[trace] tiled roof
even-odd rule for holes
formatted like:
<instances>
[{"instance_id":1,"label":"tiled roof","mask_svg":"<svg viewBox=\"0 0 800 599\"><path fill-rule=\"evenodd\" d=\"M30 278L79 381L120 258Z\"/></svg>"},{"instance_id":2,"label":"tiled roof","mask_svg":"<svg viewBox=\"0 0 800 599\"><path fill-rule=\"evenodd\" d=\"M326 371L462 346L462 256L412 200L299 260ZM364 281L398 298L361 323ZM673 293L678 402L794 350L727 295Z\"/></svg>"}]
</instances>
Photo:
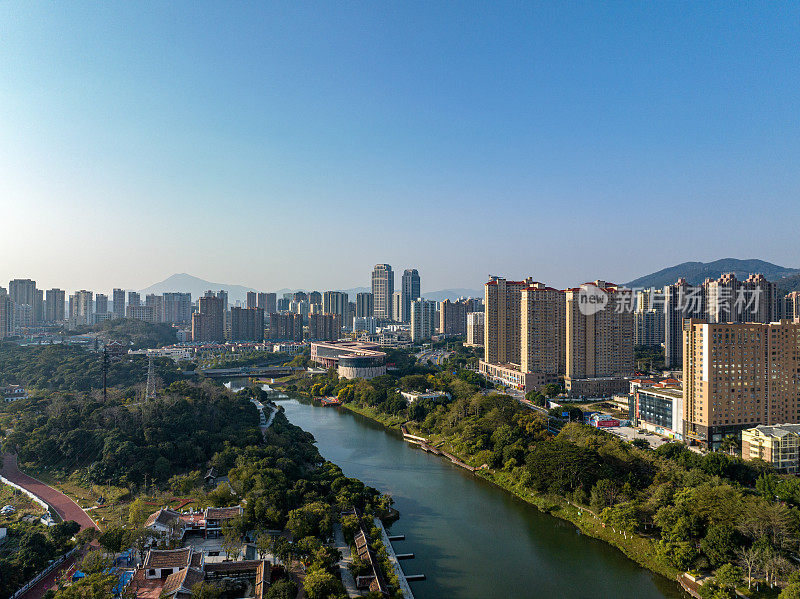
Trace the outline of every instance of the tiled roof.
<instances>
[{"instance_id":1,"label":"tiled roof","mask_svg":"<svg viewBox=\"0 0 800 599\"><path fill-rule=\"evenodd\" d=\"M147 555L143 566L146 568L167 568L171 567L184 568L189 565L192 552L191 547L171 550L150 550Z\"/></svg>"},{"instance_id":2,"label":"tiled roof","mask_svg":"<svg viewBox=\"0 0 800 599\"><path fill-rule=\"evenodd\" d=\"M184 568L167 577L161 591L162 596L175 594L179 589L183 588L189 590L196 584L203 581L205 575L201 571L191 568Z\"/></svg>"},{"instance_id":3,"label":"tiled roof","mask_svg":"<svg viewBox=\"0 0 800 599\"><path fill-rule=\"evenodd\" d=\"M144 526L149 527L157 523L162 525L167 526L173 521L179 518L180 514L173 510L166 508L162 508L149 516Z\"/></svg>"},{"instance_id":4,"label":"tiled roof","mask_svg":"<svg viewBox=\"0 0 800 599\"><path fill-rule=\"evenodd\" d=\"M205 509L205 520L214 519L226 519L233 518L242 514L243 510L241 506L234 506L236 507L218 508L210 507Z\"/></svg>"}]
</instances>

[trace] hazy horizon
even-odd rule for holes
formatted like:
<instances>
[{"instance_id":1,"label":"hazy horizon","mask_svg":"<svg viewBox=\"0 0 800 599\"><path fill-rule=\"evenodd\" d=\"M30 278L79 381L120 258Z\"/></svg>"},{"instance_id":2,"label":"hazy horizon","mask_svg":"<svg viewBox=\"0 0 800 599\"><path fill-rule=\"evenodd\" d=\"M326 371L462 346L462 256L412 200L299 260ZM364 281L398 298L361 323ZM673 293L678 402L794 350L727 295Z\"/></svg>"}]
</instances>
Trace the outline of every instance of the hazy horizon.
<instances>
[{"instance_id":1,"label":"hazy horizon","mask_svg":"<svg viewBox=\"0 0 800 599\"><path fill-rule=\"evenodd\" d=\"M142 289L177 272L258 289L366 287L375 262L419 269L424 291L480 287L490 273L515 278L529 275L560 288L599 278L620 283L686 261L711 261L725 257L754 258L800 269L797 225L800 185L800 64L795 55L800 33L800 4L697 4L463 5L432 3L250 5L91 3L47 4L1 3L0 78L0 286L12 278L34 278L42 288Z\"/></svg>"}]
</instances>

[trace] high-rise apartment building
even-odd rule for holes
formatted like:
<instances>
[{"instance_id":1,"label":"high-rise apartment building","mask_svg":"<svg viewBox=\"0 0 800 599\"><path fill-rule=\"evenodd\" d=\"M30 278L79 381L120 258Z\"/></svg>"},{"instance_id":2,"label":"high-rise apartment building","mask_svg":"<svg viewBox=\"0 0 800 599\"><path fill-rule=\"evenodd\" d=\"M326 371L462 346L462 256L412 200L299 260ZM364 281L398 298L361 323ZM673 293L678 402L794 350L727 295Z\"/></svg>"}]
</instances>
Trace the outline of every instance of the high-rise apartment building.
<instances>
[{"instance_id":1,"label":"high-rise apartment building","mask_svg":"<svg viewBox=\"0 0 800 599\"><path fill-rule=\"evenodd\" d=\"M164 298L162 295L152 294L148 294L145 298L145 306L152 308L154 321L157 323L164 322L164 316L165 312L164 307Z\"/></svg>"},{"instance_id":2,"label":"high-rise apartment building","mask_svg":"<svg viewBox=\"0 0 800 599\"><path fill-rule=\"evenodd\" d=\"M246 295L246 306L248 309L257 307L257 293L253 291L248 291Z\"/></svg>"},{"instance_id":3,"label":"high-rise apartment building","mask_svg":"<svg viewBox=\"0 0 800 599\"><path fill-rule=\"evenodd\" d=\"M338 341L342 325L341 315L337 313L322 313L318 314L309 315L308 339L315 341Z\"/></svg>"},{"instance_id":4,"label":"high-rise apartment building","mask_svg":"<svg viewBox=\"0 0 800 599\"><path fill-rule=\"evenodd\" d=\"M230 339L234 341L251 341L260 342L264 340L264 314L262 309L255 307L250 308L232 307L230 313Z\"/></svg>"},{"instance_id":5,"label":"high-rise apartment building","mask_svg":"<svg viewBox=\"0 0 800 599\"><path fill-rule=\"evenodd\" d=\"M125 292L123 289L115 288L112 293L112 312L116 318L124 318L125 314Z\"/></svg>"},{"instance_id":6,"label":"high-rise apartment building","mask_svg":"<svg viewBox=\"0 0 800 599\"><path fill-rule=\"evenodd\" d=\"M373 294L369 292L360 292L356 294L356 309L355 316L360 318L365 317L372 317L374 313Z\"/></svg>"},{"instance_id":7,"label":"high-rise apartment building","mask_svg":"<svg viewBox=\"0 0 800 599\"><path fill-rule=\"evenodd\" d=\"M430 339L435 330L435 322L436 302L423 299L417 299L411 302L411 313L410 317L411 325L411 336L412 342L417 343Z\"/></svg>"},{"instance_id":8,"label":"high-rise apartment building","mask_svg":"<svg viewBox=\"0 0 800 599\"><path fill-rule=\"evenodd\" d=\"M786 319L772 323L708 323L698 319L689 319L683 325L684 426L686 439L716 450L724 437L760 424L769 425L800 422L800 321Z\"/></svg>"},{"instance_id":9,"label":"high-rise apartment building","mask_svg":"<svg viewBox=\"0 0 800 599\"><path fill-rule=\"evenodd\" d=\"M258 293L257 298L257 307L263 309L266 316L277 311L277 297L275 293Z\"/></svg>"},{"instance_id":10,"label":"high-rise apartment building","mask_svg":"<svg viewBox=\"0 0 800 599\"><path fill-rule=\"evenodd\" d=\"M131 291L128 294L128 306L140 306L141 304L140 293Z\"/></svg>"},{"instance_id":11,"label":"high-rise apartment building","mask_svg":"<svg viewBox=\"0 0 800 599\"><path fill-rule=\"evenodd\" d=\"M104 294L100 294L98 293L95 297L95 314L100 315L106 315L108 312L108 296Z\"/></svg>"},{"instance_id":12,"label":"high-rise apartment building","mask_svg":"<svg viewBox=\"0 0 800 599\"><path fill-rule=\"evenodd\" d=\"M339 327L346 326L348 321L349 305L349 299L347 293L339 291L324 291L322 298L322 312L325 314L335 314L339 315ZM337 340L339 332L337 330Z\"/></svg>"},{"instance_id":13,"label":"high-rise apartment building","mask_svg":"<svg viewBox=\"0 0 800 599\"><path fill-rule=\"evenodd\" d=\"M479 312L471 312L467 314L466 346L474 347L482 347L484 342L484 323L485 313L481 311Z\"/></svg>"},{"instance_id":14,"label":"high-rise apartment building","mask_svg":"<svg viewBox=\"0 0 800 599\"><path fill-rule=\"evenodd\" d=\"M76 291L74 295L70 296L70 310L69 319L71 327L87 325L92 324L93 304L93 292L85 290Z\"/></svg>"},{"instance_id":15,"label":"high-rise apartment building","mask_svg":"<svg viewBox=\"0 0 800 599\"><path fill-rule=\"evenodd\" d=\"M0 339L3 339L11 335L13 330L14 310L14 303L10 296L6 292L0 293Z\"/></svg>"},{"instance_id":16,"label":"high-rise apartment building","mask_svg":"<svg viewBox=\"0 0 800 599\"><path fill-rule=\"evenodd\" d=\"M163 312L164 322L179 324L188 324L191 322L192 304L191 293L173 292L167 292L163 294Z\"/></svg>"},{"instance_id":17,"label":"high-rise apartment building","mask_svg":"<svg viewBox=\"0 0 800 599\"><path fill-rule=\"evenodd\" d=\"M394 292L394 274L390 265L386 264L377 264L372 271L372 291L374 306L374 316L379 319L386 320L390 320L392 316L392 296Z\"/></svg>"},{"instance_id":18,"label":"high-rise apartment building","mask_svg":"<svg viewBox=\"0 0 800 599\"><path fill-rule=\"evenodd\" d=\"M564 291L558 290L538 282L533 282L520 291L520 371L539 374L540 378L549 382L554 382L566 372L566 295Z\"/></svg>"},{"instance_id":19,"label":"high-rise apartment building","mask_svg":"<svg viewBox=\"0 0 800 599\"><path fill-rule=\"evenodd\" d=\"M65 291L55 288L46 291L46 303L45 321L51 323L60 322L65 320Z\"/></svg>"},{"instance_id":20,"label":"high-rise apartment building","mask_svg":"<svg viewBox=\"0 0 800 599\"><path fill-rule=\"evenodd\" d=\"M275 340L284 340L303 341L303 318L301 314L292 313L288 313L274 313L270 315L270 339Z\"/></svg>"},{"instance_id":21,"label":"high-rise apartment building","mask_svg":"<svg viewBox=\"0 0 800 599\"><path fill-rule=\"evenodd\" d=\"M780 308L781 318L791 319L800 318L800 291L793 291L781 299L781 310Z\"/></svg>"},{"instance_id":22,"label":"high-rise apartment building","mask_svg":"<svg viewBox=\"0 0 800 599\"><path fill-rule=\"evenodd\" d=\"M465 336L467 329L467 315L469 311L469 304L467 300L458 300L454 302L448 299L439 303L439 315L438 332L446 336Z\"/></svg>"},{"instance_id":23,"label":"high-rise apartment building","mask_svg":"<svg viewBox=\"0 0 800 599\"><path fill-rule=\"evenodd\" d=\"M521 344L521 291L533 283L533 279L529 277L523 281L509 281L500 277L492 277L492 280L485 284L485 362L497 364L520 364L521 356L520 348Z\"/></svg>"},{"instance_id":24,"label":"high-rise apartment building","mask_svg":"<svg viewBox=\"0 0 800 599\"><path fill-rule=\"evenodd\" d=\"M35 281L28 279L14 279L9 282L8 294L13 302L15 310L20 310L25 312L24 318L16 318L16 321L24 323L22 326L31 326L39 322L36 317L41 313L41 297L37 292ZM31 306L28 310L21 306Z\"/></svg>"},{"instance_id":25,"label":"high-rise apartment building","mask_svg":"<svg viewBox=\"0 0 800 599\"><path fill-rule=\"evenodd\" d=\"M323 304L322 294L317 291L313 291L308 293L308 300L310 304Z\"/></svg>"},{"instance_id":26,"label":"high-rise apartment building","mask_svg":"<svg viewBox=\"0 0 800 599\"><path fill-rule=\"evenodd\" d=\"M208 293L198 300L198 311L192 315L192 339L195 341L208 342L219 342L224 340L225 320L225 298L217 296Z\"/></svg>"},{"instance_id":27,"label":"high-rise apartment building","mask_svg":"<svg viewBox=\"0 0 800 599\"><path fill-rule=\"evenodd\" d=\"M126 311L127 318L138 320L153 324L159 322L158 318L158 314L155 307L152 305L132 305L128 304Z\"/></svg>"},{"instance_id":28,"label":"high-rise apartment building","mask_svg":"<svg viewBox=\"0 0 800 599\"><path fill-rule=\"evenodd\" d=\"M406 269L402 276L401 287L403 307L402 312L405 316L405 320L402 322L407 322L410 317L410 306L412 301L421 297L421 290L420 277L417 269Z\"/></svg>"},{"instance_id":29,"label":"high-rise apartment building","mask_svg":"<svg viewBox=\"0 0 800 599\"><path fill-rule=\"evenodd\" d=\"M405 303L403 300L403 296L402 291L397 290L392 294L391 303L392 321L400 323L408 322L409 319L405 310Z\"/></svg>"},{"instance_id":30,"label":"high-rise apartment building","mask_svg":"<svg viewBox=\"0 0 800 599\"><path fill-rule=\"evenodd\" d=\"M634 375L634 363L633 304L633 292L598 279L581 287L566 290L566 327L565 386L568 393L573 396L603 396L627 390L629 386L626 378ZM606 302L591 308L585 297L605 297Z\"/></svg>"},{"instance_id":31,"label":"high-rise apartment building","mask_svg":"<svg viewBox=\"0 0 800 599\"><path fill-rule=\"evenodd\" d=\"M683 321L690 318L705 319L706 315L706 300L703 285L689 285L684 278L679 278L675 284L665 286L663 291L665 327L665 366L672 369L681 367L683 356Z\"/></svg>"}]
</instances>

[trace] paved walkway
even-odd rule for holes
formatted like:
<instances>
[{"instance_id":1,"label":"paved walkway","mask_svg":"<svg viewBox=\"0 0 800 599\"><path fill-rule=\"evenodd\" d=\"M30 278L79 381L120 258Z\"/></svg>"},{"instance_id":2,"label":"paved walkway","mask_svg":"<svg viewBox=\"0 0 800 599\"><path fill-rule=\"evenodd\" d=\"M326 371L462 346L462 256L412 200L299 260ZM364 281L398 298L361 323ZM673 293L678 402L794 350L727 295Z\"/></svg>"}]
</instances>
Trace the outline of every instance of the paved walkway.
<instances>
[{"instance_id":1,"label":"paved walkway","mask_svg":"<svg viewBox=\"0 0 800 599\"><path fill-rule=\"evenodd\" d=\"M82 529L89 528L98 528L96 524L80 506L66 495L38 480L23 473L18 469L16 456L8 454L3 455L2 476L34 494L50 506L64 520L72 520L78 523Z\"/></svg>"},{"instance_id":2,"label":"paved walkway","mask_svg":"<svg viewBox=\"0 0 800 599\"><path fill-rule=\"evenodd\" d=\"M349 567L351 563L351 554L350 547L345 541L342 529L341 524L337 523L334 528L334 546L342 553L342 558L339 562L340 571L342 582L349 597L353 598L361 596L357 589L354 577Z\"/></svg>"}]
</instances>

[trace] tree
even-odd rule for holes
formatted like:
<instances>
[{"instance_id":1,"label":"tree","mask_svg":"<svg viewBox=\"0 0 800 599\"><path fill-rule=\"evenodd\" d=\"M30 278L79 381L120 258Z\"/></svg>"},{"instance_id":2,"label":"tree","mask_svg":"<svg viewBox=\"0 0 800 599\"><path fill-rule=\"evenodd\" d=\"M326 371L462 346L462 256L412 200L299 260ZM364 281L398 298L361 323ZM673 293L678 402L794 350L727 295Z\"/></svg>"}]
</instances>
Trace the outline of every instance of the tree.
<instances>
[{"instance_id":1,"label":"tree","mask_svg":"<svg viewBox=\"0 0 800 599\"><path fill-rule=\"evenodd\" d=\"M324 570L318 569L308 571L303 586L309 599L326 599L335 593L340 590L341 584L336 577Z\"/></svg>"},{"instance_id":2,"label":"tree","mask_svg":"<svg viewBox=\"0 0 800 599\"><path fill-rule=\"evenodd\" d=\"M741 584L743 577L743 569L730 563L725 563L716 572L714 578L720 586L727 588L735 588Z\"/></svg>"},{"instance_id":3,"label":"tree","mask_svg":"<svg viewBox=\"0 0 800 599\"><path fill-rule=\"evenodd\" d=\"M552 383L545 385L543 389L544 393L548 398L552 398L557 396L561 392L561 388L559 385Z\"/></svg>"},{"instance_id":4,"label":"tree","mask_svg":"<svg viewBox=\"0 0 800 599\"><path fill-rule=\"evenodd\" d=\"M701 550L708 558L711 565L716 568L733 560L735 556L738 545L736 531L730 525L714 525L709 528L707 533L700 543Z\"/></svg>"},{"instance_id":5,"label":"tree","mask_svg":"<svg viewBox=\"0 0 800 599\"><path fill-rule=\"evenodd\" d=\"M214 584L203 582L199 582L192 586L191 591L191 599L219 599L222 594L222 589L218 586Z\"/></svg>"},{"instance_id":6,"label":"tree","mask_svg":"<svg viewBox=\"0 0 800 599\"><path fill-rule=\"evenodd\" d=\"M56 544L60 546L65 545L67 541L80 531L80 526L75 522L70 520L58 524L50 529L50 533L51 537Z\"/></svg>"},{"instance_id":7,"label":"tree","mask_svg":"<svg viewBox=\"0 0 800 599\"><path fill-rule=\"evenodd\" d=\"M630 443L634 446L640 449L646 450L652 448L648 440L641 438L636 438Z\"/></svg>"},{"instance_id":8,"label":"tree","mask_svg":"<svg viewBox=\"0 0 800 599\"><path fill-rule=\"evenodd\" d=\"M261 532L257 535L255 545L260 559L265 559L266 555L272 550L273 546L273 541L271 535Z\"/></svg>"},{"instance_id":9,"label":"tree","mask_svg":"<svg viewBox=\"0 0 800 599\"><path fill-rule=\"evenodd\" d=\"M113 575L98 573L93 573L74 583L64 588L59 588L55 595L55 599L96 599L100 597L110 597L112 588L116 584L117 578Z\"/></svg>"},{"instance_id":10,"label":"tree","mask_svg":"<svg viewBox=\"0 0 800 599\"><path fill-rule=\"evenodd\" d=\"M98 573L108 569L111 565L111 560L105 556L101 551L89 551L81 562L80 569L86 574Z\"/></svg>"},{"instance_id":11,"label":"tree","mask_svg":"<svg viewBox=\"0 0 800 599\"><path fill-rule=\"evenodd\" d=\"M271 585L267 593L267 599L295 599L297 592L297 585L290 580L283 578Z\"/></svg>"},{"instance_id":12,"label":"tree","mask_svg":"<svg viewBox=\"0 0 800 599\"><path fill-rule=\"evenodd\" d=\"M739 562L747 573L748 585L748 589L751 588L752 578L753 572L758 566L760 556L759 555L759 551L753 547L746 548L742 547L737 550L736 554Z\"/></svg>"},{"instance_id":13,"label":"tree","mask_svg":"<svg viewBox=\"0 0 800 599\"><path fill-rule=\"evenodd\" d=\"M143 498L139 497L133 502L129 508L129 522L135 527L139 527L143 526L150 514L153 513L153 506L146 504Z\"/></svg>"}]
</instances>

